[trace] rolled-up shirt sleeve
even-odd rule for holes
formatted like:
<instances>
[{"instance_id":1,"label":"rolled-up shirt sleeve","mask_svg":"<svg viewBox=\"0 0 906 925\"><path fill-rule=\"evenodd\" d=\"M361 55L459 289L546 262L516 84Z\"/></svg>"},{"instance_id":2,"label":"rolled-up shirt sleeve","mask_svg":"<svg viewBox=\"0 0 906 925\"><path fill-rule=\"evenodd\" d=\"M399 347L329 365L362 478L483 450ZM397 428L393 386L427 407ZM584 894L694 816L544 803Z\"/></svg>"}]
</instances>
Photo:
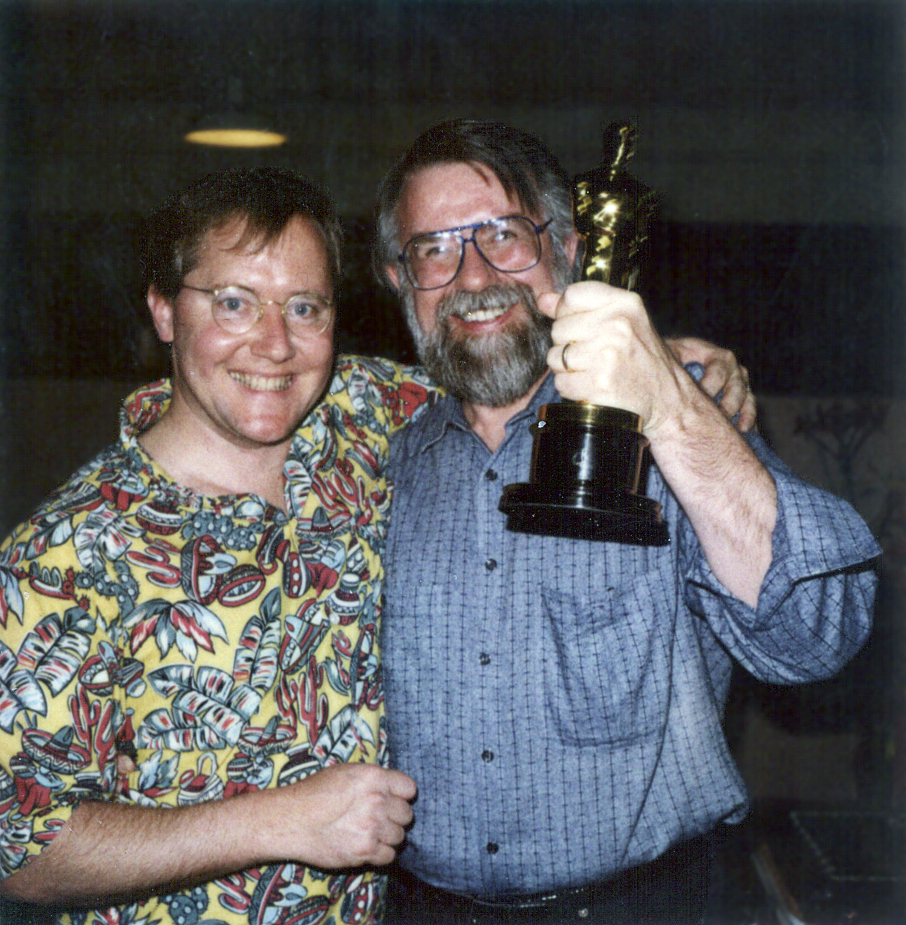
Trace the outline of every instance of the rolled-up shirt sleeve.
<instances>
[{"instance_id":1,"label":"rolled-up shirt sleeve","mask_svg":"<svg viewBox=\"0 0 906 925\"><path fill-rule=\"evenodd\" d=\"M102 622L77 600L68 599L59 582L65 581L66 570L49 565L28 575L21 568L0 568L3 632L0 641L0 823L0 879L14 872L31 856L41 851L54 837L81 801L111 798L115 782L115 739L123 716L118 704L97 689L91 703L84 692L93 665L102 677L115 670L113 649L106 640Z\"/></svg>"},{"instance_id":2,"label":"rolled-up shirt sleeve","mask_svg":"<svg viewBox=\"0 0 906 925\"><path fill-rule=\"evenodd\" d=\"M870 634L880 548L861 517L847 502L802 481L774 455L759 437L753 435L748 442L771 473L777 488L777 519L772 539L772 561L762 585L755 610L733 596L714 575L688 522L682 519L679 535L681 568L685 575L685 600L691 611L704 619L727 650L754 676L769 683L802 683L832 677L858 652Z\"/></svg>"}]
</instances>

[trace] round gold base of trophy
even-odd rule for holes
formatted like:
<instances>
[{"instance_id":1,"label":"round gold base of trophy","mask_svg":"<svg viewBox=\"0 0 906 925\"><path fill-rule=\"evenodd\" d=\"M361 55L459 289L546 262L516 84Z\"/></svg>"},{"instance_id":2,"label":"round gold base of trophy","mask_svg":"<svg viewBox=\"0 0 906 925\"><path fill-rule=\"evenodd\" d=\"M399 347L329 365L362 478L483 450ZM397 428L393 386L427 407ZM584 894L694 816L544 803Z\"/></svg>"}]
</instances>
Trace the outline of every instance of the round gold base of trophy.
<instances>
[{"instance_id":1,"label":"round gold base of trophy","mask_svg":"<svg viewBox=\"0 0 906 925\"><path fill-rule=\"evenodd\" d=\"M659 547L669 542L669 532L660 512L660 505L651 499L622 489L604 495L575 486L567 492L553 490L537 484L522 483L507 486L498 508L507 515L507 528L516 532Z\"/></svg>"}]
</instances>

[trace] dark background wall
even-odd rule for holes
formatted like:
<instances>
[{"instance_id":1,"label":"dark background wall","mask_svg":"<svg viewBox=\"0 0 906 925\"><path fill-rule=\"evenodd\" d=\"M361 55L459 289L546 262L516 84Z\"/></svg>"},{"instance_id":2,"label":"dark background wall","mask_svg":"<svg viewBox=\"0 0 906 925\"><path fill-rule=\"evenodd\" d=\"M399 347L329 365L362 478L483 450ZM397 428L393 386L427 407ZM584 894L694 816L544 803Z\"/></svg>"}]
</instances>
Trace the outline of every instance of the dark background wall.
<instances>
[{"instance_id":1,"label":"dark background wall","mask_svg":"<svg viewBox=\"0 0 906 925\"><path fill-rule=\"evenodd\" d=\"M496 116L538 133L576 174L599 163L601 124L616 118L637 118L643 136L633 170L661 195L661 222L653 230L654 257L648 279L649 302L666 330L695 330L738 348L762 391L890 394L906 388L903 366L904 123L904 5L888 0L643 0L636 2L525 0L218 1L104 0L8 0L0 4L4 58L4 252L7 295L3 316L3 356L7 375L140 375L148 361L132 321L141 304L132 250L139 217L162 196L203 172L238 163L276 162L297 168L330 185L353 234L350 297L369 291L364 242L375 184L400 149L431 121L454 115ZM188 146L180 138L194 120L238 102L290 133L288 145L262 152L225 152ZM370 309L347 298L344 340L357 344Z\"/></svg>"},{"instance_id":2,"label":"dark background wall","mask_svg":"<svg viewBox=\"0 0 906 925\"><path fill-rule=\"evenodd\" d=\"M0 472L0 528L7 531L44 493L114 435L116 403L132 385L166 370L166 360L145 320L134 250L142 214L167 193L205 172L239 164L276 163L297 168L332 187L350 235L339 341L343 348L410 357L392 301L369 277L367 252L373 189L398 152L433 120L460 115L503 119L541 135L572 174L598 165L602 125L615 119L635 119L642 130L634 174L660 194L644 290L662 331L700 334L732 347L750 369L761 403L763 428L796 469L854 500L886 547L885 588L876 647L837 684L792 692L752 691L743 683L734 728L754 786L771 794L782 778L756 760L769 738L780 752L800 744L803 793L831 780L828 797L893 794L897 775L906 782L902 621L906 597L906 453L903 448L906 342L904 235L906 223L906 8L900 0L571 0L216 0L36 0L0 2L2 173L0 177ZM180 139L196 119L233 104L261 113L290 136L284 147L248 152L196 148ZM839 768L827 770L827 742Z\"/></svg>"}]
</instances>

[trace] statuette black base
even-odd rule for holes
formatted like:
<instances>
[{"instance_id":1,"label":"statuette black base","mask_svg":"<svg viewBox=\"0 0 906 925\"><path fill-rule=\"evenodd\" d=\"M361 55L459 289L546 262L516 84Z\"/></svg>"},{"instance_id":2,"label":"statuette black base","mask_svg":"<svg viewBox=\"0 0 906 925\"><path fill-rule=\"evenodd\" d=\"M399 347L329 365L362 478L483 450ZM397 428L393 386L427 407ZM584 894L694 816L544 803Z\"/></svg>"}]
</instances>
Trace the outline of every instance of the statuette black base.
<instances>
[{"instance_id":1,"label":"statuette black base","mask_svg":"<svg viewBox=\"0 0 906 925\"><path fill-rule=\"evenodd\" d=\"M661 516L659 504L647 497L634 495L626 491L617 491L594 503L590 493L577 487L565 498L559 493L552 492L545 486L524 483L507 486L498 508L507 515L507 528L517 532L649 546L660 546L669 543L669 531Z\"/></svg>"},{"instance_id":2,"label":"statuette black base","mask_svg":"<svg viewBox=\"0 0 906 925\"><path fill-rule=\"evenodd\" d=\"M641 422L637 415L621 410L566 401L541 407L536 425L529 483L506 485L498 509L507 515L507 528L518 532L640 545L660 546L669 542L669 533L657 502L638 493L644 451L649 441L640 433Z\"/></svg>"}]
</instances>

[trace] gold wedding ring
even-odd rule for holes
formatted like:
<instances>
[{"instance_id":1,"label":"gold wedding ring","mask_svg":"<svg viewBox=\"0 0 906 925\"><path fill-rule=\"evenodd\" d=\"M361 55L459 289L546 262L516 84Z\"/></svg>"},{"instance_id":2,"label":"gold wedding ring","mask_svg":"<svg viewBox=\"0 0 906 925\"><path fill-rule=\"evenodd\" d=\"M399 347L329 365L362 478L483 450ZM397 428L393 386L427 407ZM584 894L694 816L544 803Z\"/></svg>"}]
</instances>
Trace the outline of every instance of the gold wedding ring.
<instances>
[{"instance_id":1,"label":"gold wedding ring","mask_svg":"<svg viewBox=\"0 0 906 925\"><path fill-rule=\"evenodd\" d=\"M572 345L573 342L569 342L564 345L562 350L561 357L561 362L563 366L565 371L571 371L566 361L566 356L568 348Z\"/></svg>"}]
</instances>

